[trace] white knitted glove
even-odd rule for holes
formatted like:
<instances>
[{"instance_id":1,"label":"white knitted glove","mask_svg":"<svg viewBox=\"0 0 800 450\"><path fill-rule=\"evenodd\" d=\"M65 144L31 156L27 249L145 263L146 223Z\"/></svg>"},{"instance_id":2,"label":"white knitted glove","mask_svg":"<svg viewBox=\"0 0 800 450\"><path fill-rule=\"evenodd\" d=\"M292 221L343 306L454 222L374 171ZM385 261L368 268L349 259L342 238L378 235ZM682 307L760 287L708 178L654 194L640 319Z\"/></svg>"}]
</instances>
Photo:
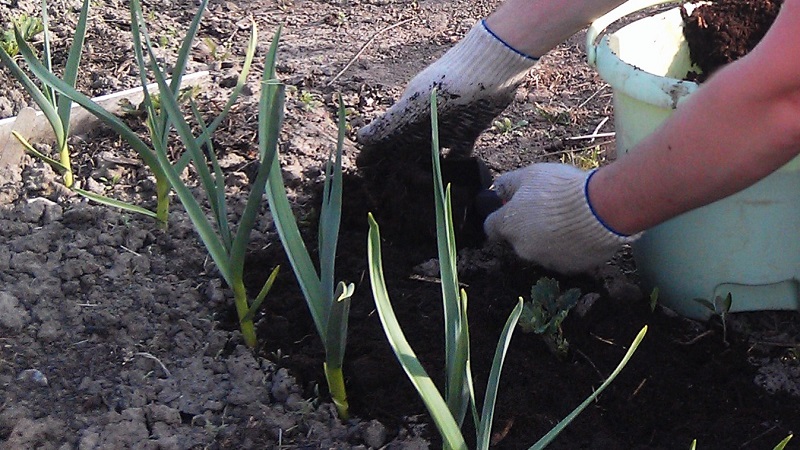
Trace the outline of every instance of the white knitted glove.
<instances>
[{"instance_id":1,"label":"white knitted glove","mask_svg":"<svg viewBox=\"0 0 800 450\"><path fill-rule=\"evenodd\" d=\"M358 140L364 147L359 158L360 166L383 156L391 156L390 152L419 149L429 155L431 138L430 113L430 92L435 87L439 88L437 96L440 146L451 149L451 155L468 156L471 152L476 139L513 100L516 89L537 59L517 51L502 41L487 28L484 21L479 21L463 39L440 58L412 79L401 98L382 116L377 118L358 132Z\"/></svg>"},{"instance_id":2,"label":"white knitted glove","mask_svg":"<svg viewBox=\"0 0 800 450\"><path fill-rule=\"evenodd\" d=\"M619 234L608 228L595 214L587 198L586 189L592 172L587 172L565 164L539 163L507 173L498 178L494 184L500 198L506 201L505 205L490 215L483 224L486 232L491 239L503 239L509 242L520 257L537 263L546 268L567 274L586 272L611 259L624 244L634 242L641 234L627 236Z\"/></svg>"}]
</instances>

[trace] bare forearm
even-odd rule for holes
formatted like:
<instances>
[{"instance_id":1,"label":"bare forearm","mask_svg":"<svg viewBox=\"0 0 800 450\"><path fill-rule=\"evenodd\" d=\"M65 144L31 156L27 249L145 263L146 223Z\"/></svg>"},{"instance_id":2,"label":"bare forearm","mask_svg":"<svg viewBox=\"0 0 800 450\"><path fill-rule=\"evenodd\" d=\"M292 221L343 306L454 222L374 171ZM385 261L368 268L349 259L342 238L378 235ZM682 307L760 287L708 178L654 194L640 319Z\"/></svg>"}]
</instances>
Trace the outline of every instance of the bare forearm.
<instances>
[{"instance_id":1,"label":"bare forearm","mask_svg":"<svg viewBox=\"0 0 800 450\"><path fill-rule=\"evenodd\" d=\"M583 1L567 0L506 0L487 20L488 27L512 47L526 54L537 57L541 56L586 26L592 21L625 1L626 0L587 0Z\"/></svg>"},{"instance_id":2,"label":"bare forearm","mask_svg":"<svg viewBox=\"0 0 800 450\"><path fill-rule=\"evenodd\" d=\"M684 212L717 200L746 188L779 168L800 153L800 65L795 58L785 57L800 50L800 41L793 32L800 21L798 0L787 0L778 21L753 53L722 70L689 98L658 130L638 144L629 155L602 169L593 178L589 187L589 196L598 215L617 231L628 234L644 230Z\"/></svg>"}]
</instances>

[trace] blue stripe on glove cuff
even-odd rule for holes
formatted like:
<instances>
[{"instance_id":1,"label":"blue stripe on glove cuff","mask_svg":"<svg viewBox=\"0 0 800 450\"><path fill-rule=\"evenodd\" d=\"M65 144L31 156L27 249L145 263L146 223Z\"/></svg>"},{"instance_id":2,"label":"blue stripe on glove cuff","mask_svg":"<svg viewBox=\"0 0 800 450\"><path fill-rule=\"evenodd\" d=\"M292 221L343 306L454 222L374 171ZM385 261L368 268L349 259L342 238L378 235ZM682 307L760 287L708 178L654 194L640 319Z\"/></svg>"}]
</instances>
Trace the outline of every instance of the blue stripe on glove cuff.
<instances>
[{"instance_id":1,"label":"blue stripe on glove cuff","mask_svg":"<svg viewBox=\"0 0 800 450\"><path fill-rule=\"evenodd\" d=\"M588 205L591 212L596 220L605 228L611 233L622 238L627 238L633 236L621 233L617 231L607 224L603 219L599 217L594 208L592 204L589 196L588 189L589 183L591 179L597 171L597 169L593 169L589 174L586 179L584 186L584 194Z\"/></svg>"},{"instance_id":2,"label":"blue stripe on glove cuff","mask_svg":"<svg viewBox=\"0 0 800 450\"><path fill-rule=\"evenodd\" d=\"M496 39L509 49L519 55L526 58L537 62L539 58L527 54L516 49L501 38L490 29L487 24L485 19L481 19L481 23L484 29Z\"/></svg>"}]
</instances>

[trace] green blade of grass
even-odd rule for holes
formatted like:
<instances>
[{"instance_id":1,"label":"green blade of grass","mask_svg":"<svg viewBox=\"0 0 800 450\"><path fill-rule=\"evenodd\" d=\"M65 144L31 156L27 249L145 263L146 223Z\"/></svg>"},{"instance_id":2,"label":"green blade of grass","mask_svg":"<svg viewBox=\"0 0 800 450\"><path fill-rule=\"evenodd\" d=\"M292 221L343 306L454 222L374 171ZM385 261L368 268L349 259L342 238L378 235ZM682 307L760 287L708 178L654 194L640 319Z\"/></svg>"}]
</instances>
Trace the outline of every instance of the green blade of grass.
<instances>
[{"instance_id":1,"label":"green blade of grass","mask_svg":"<svg viewBox=\"0 0 800 450\"><path fill-rule=\"evenodd\" d=\"M224 245L195 198L181 179L179 174L172 165L164 149L157 148L156 155L160 166L179 198L206 248L221 274L229 285L233 285L237 282L235 275L231 269L227 252ZM165 112L170 116L182 141L194 155L195 161L199 162L195 165L207 192L214 192L213 185L209 171L204 163L201 150L197 146L195 139L188 124L184 118L176 99L171 95L161 95L161 105ZM164 75L158 67L152 67L152 72L161 92L169 92L169 87L166 82ZM152 49L145 41L151 61L155 61L156 57ZM132 0L132 3L138 3L138 0Z\"/></svg>"},{"instance_id":2,"label":"green blade of grass","mask_svg":"<svg viewBox=\"0 0 800 450\"><path fill-rule=\"evenodd\" d=\"M619 364L607 379L602 383L600 387L596 390L574 410L543 437L532 446L528 450L536 450L543 449L553 441L563 430L567 426L591 403L604 391L623 369L633 355L646 334L648 328L646 325L638 334Z\"/></svg>"},{"instance_id":3,"label":"green blade of grass","mask_svg":"<svg viewBox=\"0 0 800 450\"><path fill-rule=\"evenodd\" d=\"M324 368L332 399L337 408L341 419L345 420L349 419L349 408L342 370L347 338L348 322L351 299L355 288L354 283L347 284L340 282L337 286L330 306L327 327L327 335L322 337L326 351L326 357Z\"/></svg>"},{"instance_id":4,"label":"green blade of grass","mask_svg":"<svg viewBox=\"0 0 800 450\"><path fill-rule=\"evenodd\" d=\"M210 138L211 135L221 123L227 115L239 96L246 83L252 63L257 47L258 34L256 25L254 21L251 26L251 33L241 71L237 79L237 82L232 91L231 95L219 114L208 127L197 139L201 144ZM273 46L277 51L277 39L280 35L280 26L273 39ZM274 70L274 66L269 72L271 78L273 78ZM272 59L274 62L275 58L273 53ZM272 52L272 47L268 53Z\"/></svg>"},{"instance_id":5,"label":"green blade of grass","mask_svg":"<svg viewBox=\"0 0 800 450\"><path fill-rule=\"evenodd\" d=\"M194 38L199 27L200 21L209 0L201 0L198 10L191 22L184 37L173 67L172 76L168 90L160 89L159 99L170 94L177 103L180 93L180 86ZM143 18L141 3L131 1L132 30L134 41L134 49L139 67L145 67L143 55L141 55L141 38L143 37L147 48L152 48L146 23ZM148 118L152 119L152 132L161 138L162 145L167 146L166 138L171 125L172 115L156 112L151 98L145 92L145 104L148 108ZM157 60L151 57L151 70L162 70L158 65ZM143 77L142 86L146 88L147 81Z\"/></svg>"},{"instance_id":6,"label":"green blade of grass","mask_svg":"<svg viewBox=\"0 0 800 450\"><path fill-rule=\"evenodd\" d=\"M278 142L283 121L285 93L285 89L283 85L270 82L274 70L280 29L275 34L265 60L264 71L262 75L262 89L259 101L259 166L255 180L251 183L250 190L240 223L232 243L230 256L231 264L236 270L243 270L246 248L250 233L255 223L271 173L272 166L277 162L277 152Z\"/></svg>"},{"instance_id":7,"label":"green blade of grass","mask_svg":"<svg viewBox=\"0 0 800 450\"><path fill-rule=\"evenodd\" d=\"M104 205L121 209L130 212L139 214L156 219L157 218L156 213L145 208L118 200L97 194L75 187L72 190L81 195L91 200Z\"/></svg>"},{"instance_id":8,"label":"green blade of grass","mask_svg":"<svg viewBox=\"0 0 800 450\"><path fill-rule=\"evenodd\" d=\"M169 117L180 137L183 144L191 154L195 163L194 167L206 193L211 197L216 190L216 181L212 175L206 163L202 150L198 146L190 126L184 117L176 96L170 94L170 88L167 84L165 75L156 63L157 58L148 39L141 40L137 38L137 34L134 33L134 46L144 43L151 63L151 72L157 83L161 93L160 98L161 109ZM157 154L166 156L166 146L158 144L154 138L153 142ZM140 0L131 0L132 8L140 9ZM228 265L227 251L224 262L214 260L219 264ZM224 179L218 181L224 184ZM220 238L215 235L215 241ZM162 171L167 168L162 166Z\"/></svg>"},{"instance_id":9,"label":"green blade of grass","mask_svg":"<svg viewBox=\"0 0 800 450\"><path fill-rule=\"evenodd\" d=\"M134 54L139 72L140 81L143 97L143 104L146 108L148 128L153 135L153 145L166 145L165 138L158 123L162 121L162 112L157 111L154 105L153 97L150 93L148 88L147 67L148 67L144 55L144 48L142 44L142 33L146 32L142 15L141 4L137 1L131 1L129 6L131 17L131 32Z\"/></svg>"},{"instance_id":10,"label":"green blade of grass","mask_svg":"<svg viewBox=\"0 0 800 450\"><path fill-rule=\"evenodd\" d=\"M170 90L175 96L176 102L182 78L185 72L187 63L189 60L191 50L200 25L201 19L207 7L208 0L201 0L198 6L198 10L189 26L183 39L177 55L172 73L173 74L170 86Z\"/></svg>"},{"instance_id":11,"label":"green blade of grass","mask_svg":"<svg viewBox=\"0 0 800 450\"><path fill-rule=\"evenodd\" d=\"M231 264L238 274L243 270L245 253L250 234L255 223L262 203L263 195L266 189L272 163L276 160L277 144L283 120L284 90L284 85L270 85L263 88L267 95L266 110L259 113L259 146L266 146L266 150L260 153L261 157L257 174L250 187L250 192L231 247Z\"/></svg>"},{"instance_id":12,"label":"green blade of grass","mask_svg":"<svg viewBox=\"0 0 800 450\"><path fill-rule=\"evenodd\" d=\"M784 450L786 446L793 437L793 434L789 434L787 437L782 440L779 444L774 447L774 450Z\"/></svg>"},{"instance_id":13,"label":"green blade of grass","mask_svg":"<svg viewBox=\"0 0 800 450\"><path fill-rule=\"evenodd\" d=\"M321 337L325 341L326 357L326 361L329 366L337 368L341 368L343 363L347 338L348 321L351 299L355 289L354 283L346 284L343 282L339 282L336 287L327 323L327 335Z\"/></svg>"},{"instance_id":14,"label":"green blade of grass","mask_svg":"<svg viewBox=\"0 0 800 450\"><path fill-rule=\"evenodd\" d=\"M282 243L307 303L319 335L322 337L327 335L327 313L330 301L324 297L320 279L300 232L289 202L281 171L277 148L275 148L275 154L272 158L267 184L266 194L275 225ZM276 52L270 51L267 56L265 63L265 79L262 83L262 88L274 83ZM281 28L273 38L271 49L277 49ZM260 158L265 159L265 153L270 150L267 146L259 146Z\"/></svg>"},{"instance_id":15,"label":"green blade of grass","mask_svg":"<svg viewBox=\"0 0 800 450\"><path fill-rule=\"evenodd\" d=\"M13 77L18 80L34 102L41 110L43 114L53 129L57 142L62 142L65 138L63 131L63 126L53 102L31 79L8 54L0 45L0 59L5 67L11 71ZM25 60L30 65L29 57L36 59L28 45L24 40L20 31L15 27L14 31L15 35L15 39L19 42L20 52ZM22 50L23 46L27 47L29 58Z\"/></svg>"},{"instance_id":16,"label":"green blade of grass","mask_svg":"<svg viewBox=\"0 0 800 450\"><path fill-rule=\"evenodd\" d=\"M445 189L441 176L438 119L437 90L433 89L430 96L431 106L432 146L431 154L433 170L435 207L437 228L437 243L440 266L441 284L445 322L446 382L446 400L459 424L463 423L469 403L466 379L466 357L462 331L463 323L461 310L458 277L456 263L456 254L449 186Z\"/></svg>"},{"instance_id":17,"label":"green blade of grass","mask_svg":"<svg viewBox=\"0 0 800 450\"><path fill-rule=\"evenodd\" d=\"M306 299L318 332L321 337L326 335L326 324L324 320L326 316L326 308L322 300L324 300L320 280L301 235L288 199L282 177L279 160L277 152L271 164L266 193L275 225L289 260L297 277L302 291Z\"/></svg>"},{"instance_id":18,"label":"green blade of grass","mask_svg":"<svg viewBox=\"0 0 800 450\"><path fill-rule=\"evenodd\" d=\"M273 270L257 296L240 322L252 321L258 309L261 305L270 291L279 272L280 266L278 265Z\"/></svg>"},{"instance_id":19,"label":"green blade of grass","mask_svg":"<svg viewBox=\"0 0 800 450\"><path fill-rule=\"evenodd\" d=\"M377 223L370 213L369 217L368 264L372 289L379 317L383 325L384 330L394 352L404 370L421 397L443 439L445 448L452 449L466 450L467 446L461 434L459 425L453 417L448 406L440 394L435 385L425 371L409 344L395 315L390 302L383 274L379 228Z\"/></svg>"},{"instance_id":20,"label":"green blade of grass","mask_svg":"<svg viewBox=\"0 0 800 450\"><path fill-rule=\"evenodd\" d=\"M123 122L118 118L104 109L88 97L67 84L48 71L35 57L29 45L23 41L20 45L20 52L34 75L59 92L67 96L98 118L123 138L139 155L148 167L155 172L159 171L160 167L156 156L144 142ZM59 120L55 110L51 107L55 120Z\"/></svg>"},{"instance_id":21,"label":"green blade of grass","mask_svg":"<svg viewBox=\"0 0 800 450\"><path fill-rule=\"evenodd\" d=\"M76 83L80 62L85 40L90 0L84 0L81 9L70 49L64 71L63 79L66 84L74 87ZM67 96L57 96L57 112L63 124L65 132L65 136L69 136L69 126L72 103L71 99ZM46 1L43 1L43 9L46 9ZM45 31L45 35L49 34L46 26Z\"/></svg>"},{"instance_id":22,"label":"green blade of grass","mask_svg":"<svg viewBox=\"0 0 800 450\"><path fill-rule=\"evenodd\" d=\"M25 149L29 153L39 159L40 159L52 167L60 173L62 173L68 170L61 162L54 159L40 152L34 148L32 144L26 139L16 131L12 131L12 134L17 140Z\"/></svg>"},{"instance_id":23,"label":"green blade of grass","mask_svg":"<svg viewBox=\"0 0 800 450\"><path fill-rule=\"evenodd\" d=\"M227 115L243 89L252 64L257 46L257 29L254 22L251 27L251 34L242 68L238 78L237 83L226 103L219 114L201 133L196 139L200 147L207 142L210 142L210 137ZM191 160L191 154L184 152L175 164L177 172L181 172L186 167ZM280 27L276 34L276 38L280 33ZM277 45L277 41L274 41L274 45Z\"/></svg>"},{"instance_id":24,"label":"green blade of grass","mask_svg":"<svg viewBox=\"0 0 800 450\"><path fill-rule=\"evenodd\" d=\"M44 63L48 71L52 72L52 62L51 43L49 33L49 14L46 0L42 0L42 15L43 37L43 43ZM55 106L57 103L55 92L50 87L45 84L42 87L50 104Z\"/></svg>"},{"instance_id":25,"label":"green blade of grass","mask_svg":"<svg viewBox=\"0 0 800 450\"><path fill-rule=\"evenodd\" d=\"M520 316L523 306L523 299L520 297L518 303L511 313L506 322L500 337L493 359L482 408L480 426L477 430L478 443L477 448L483 450L488 450L490 445L491 437L491 430L500 378L506 354L511 341L512 335Z\"/></svg>"},{"instance_id":26,"label":"green blade of grass","mask_svg":"<svg viewBox=\"0 0 800 450\"><path fill-rule=\"evenodd\" d=\"M204 144L206 150L205 154L212 167L215 184L215 191L207 193L209 204L211 208L222 240L229 254L233 243L232 235L228 221L225 194L225 178L217 158L213 145L212 140L208 139L203 143L198 142L198 146L202 147ZM191 109L197 123L202 133L208 128L196 103L192 99L191 104ZM183 169L176 165L176 170L181 173ZM188 155L189 151L183 154Z\"/></svg>"},{"instance_id":27,"label":"green blade of grass","mask_svg":"<svg viewBox=\"0 0 800 450\"><path fill-rule=\"evenodd\" d=\"M333 158L329 157L326 166L325 181L319 227L320 278L323 289L332 291L334 286L335 259L341 220L342 198L342 155L346 130L345 127L346 121L344 105L340 94L338 110L338 127L337 142ZM330 298L334 293L325 292Z\"/></svg>"}]
</instances>

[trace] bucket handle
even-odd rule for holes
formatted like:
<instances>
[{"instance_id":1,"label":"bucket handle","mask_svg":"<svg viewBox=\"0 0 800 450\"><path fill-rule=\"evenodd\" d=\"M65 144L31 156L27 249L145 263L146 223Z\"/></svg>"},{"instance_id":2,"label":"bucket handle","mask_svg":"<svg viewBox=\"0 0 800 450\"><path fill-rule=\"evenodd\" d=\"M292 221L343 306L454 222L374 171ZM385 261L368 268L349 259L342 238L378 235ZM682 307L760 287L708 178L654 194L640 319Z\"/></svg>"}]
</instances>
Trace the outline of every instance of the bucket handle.
<instances>
[{"instance_id":1,"label":"bucket handle","mask_svg":"<svg viewBox=\"0 0 800 450\"><path fill-rule=\"evenodd\" d=\"M679 4L687 3L682 0L629 0L591 23L587 31L586 46L588 64L596 68L597 48L598 44L597 40L599 35L611 24L628 15L649 7L670 3Z\"/></svg>"}]
</instances>

